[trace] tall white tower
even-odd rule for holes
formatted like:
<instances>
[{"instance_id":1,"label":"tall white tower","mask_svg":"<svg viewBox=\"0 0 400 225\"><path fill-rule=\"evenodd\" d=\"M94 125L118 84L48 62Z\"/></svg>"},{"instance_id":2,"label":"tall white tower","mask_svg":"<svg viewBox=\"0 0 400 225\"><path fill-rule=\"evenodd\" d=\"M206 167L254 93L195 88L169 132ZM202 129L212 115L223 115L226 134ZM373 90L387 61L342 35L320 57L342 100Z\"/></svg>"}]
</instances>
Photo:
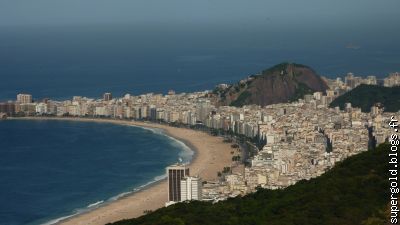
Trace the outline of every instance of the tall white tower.
<instances>
[{"instance_id":1,"label":"tall white tower","mask_svg":"<svg viewBox=\"0 0 400 225\"><path fill-rule=\"evenodd\" d=\"M189 176L182 178L181 182L180 187L181 185L181 201L200 200L202 200L202 185L201 178L197 177L187 177Z\"/></svg>"}]
</instances>

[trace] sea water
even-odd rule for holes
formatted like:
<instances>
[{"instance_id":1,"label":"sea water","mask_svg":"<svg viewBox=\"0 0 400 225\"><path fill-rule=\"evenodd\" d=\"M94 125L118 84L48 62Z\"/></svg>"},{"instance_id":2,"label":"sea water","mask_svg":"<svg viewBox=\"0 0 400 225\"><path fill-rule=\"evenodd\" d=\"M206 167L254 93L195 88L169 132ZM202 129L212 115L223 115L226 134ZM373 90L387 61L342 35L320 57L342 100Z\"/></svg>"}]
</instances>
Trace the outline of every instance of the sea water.
<instances>
[{"instance_id":1,"label":"sea water","mask_svg":"<svg viewBox=\"0 0 400 225\"><path fill-rule=\"evenodd\" d=\"M189 161L193 153L188 147L181 142L167 136L160 130L118 125L107 123L65 121L37 121L8 120L0 122L0 225L44 224L98 207L142 188L164 177L166 165L177 162L180 157L185 161Z\"/></svg>"},{"instance_id":2,"label":"sea water","mask_svg":"<svg viewBox=\"0 0 400 225\"><path fill-rule=\"evenodd\" d=\"M329 27L297 26L289 26L273 27L269 24L260 24L244 26L190 25L148 24L144 25L38 26L14 27L1 27L0 32L0 101L15 99L17 94L22 92L31 93L35 99L49 98L54 99L69 99L73 96L84 96L100 98L104 92L112 92L115 97L129 93L137 95L150 92L165 93L170 89L180 92L200 91L213 88L220 83L235 83L251 74L255 74L276 64L286 61L304 64L312 67L321 75L330 77L343 76L348 72L366 76L372 74L381 77L400 70L400 44L398 40L399 30L384 28L379 32L366 29L349 29ZM348 48L353 45L358 47Z\"/></svg>"}]
</instances>

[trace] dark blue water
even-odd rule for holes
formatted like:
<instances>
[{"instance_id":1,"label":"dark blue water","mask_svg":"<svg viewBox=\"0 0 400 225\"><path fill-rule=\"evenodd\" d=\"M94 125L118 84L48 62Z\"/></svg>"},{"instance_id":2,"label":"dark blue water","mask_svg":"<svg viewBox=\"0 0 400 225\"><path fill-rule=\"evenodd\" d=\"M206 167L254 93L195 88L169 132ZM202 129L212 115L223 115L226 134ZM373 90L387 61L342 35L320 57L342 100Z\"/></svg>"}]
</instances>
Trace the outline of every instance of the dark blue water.
<instances>
[{"instance_id":1,"label":"dark blue water","mask_svg":"<svg viewBox=\"0 0 400 225\"><path fill-rule=\"evenodd\" d=\"M164 135L156 134L160 131L154 131L133 127L87 122L45 121L0 121L0 225L40 224L61 217L73 214L86 209L88 205L101 201L107 202L111 198L152 181L158 176L163 175L166 166L177 161L180 156L187 160L191 157L190 152L181 144Z\"/></svg>"},{"instance_id":2,"label":"dark blue water","mask_svg":"<svg viewBox=\"0 0 400 225\"><path fill-rule=\"evenodd\" d=\"M214 25L184 25L184 21L179 27L166 24L138 25L64 26L0 27L0 101L15 99L16 94L23 92L31 93L37 99L48 97L55 99L65 99L76 95L99 97L105 92L112 92L116 97L126 93L137 94L152 92L164 93L171 89L181 92L186 92L211 89L218 83L235 82L242 78L284 61L290 61L309 65L322 75L330 77L342 76L349 71L359 75L376 75L380 78L390 72L400 71L400 30L388 24L372 31L367 27L349 26L350 28L293 24L278 27L267 23L252 25L234 25L230 27ZM64 122L2 121L0 125L0 225L34 224L74 213L90 204L105 200L151 181L156 176L163 174L165 166L177 160L181 146L166 137L143 129L105 124ZM345 48L349 43L360 46L358 50Z\"/></svg>"},{"instance_id":3,"label":"dark blue water","mask_svg":"<svg viewBox=\"0 0 400 225\"><path fill-rule=\"evenodd\" d=\"M183 92L211 89L218 83L235 82L242 78L284 61L291 61L308 65L315 69L319 74L331 77L342 76L349 72L353 72L357 75L376 75L381 77L390 72L400 71L400 43L398 39L400 31L389 24L378 29L371 30L367 27L350 26L350 28L293 24L279 27L267 23L252 25L235 25L230 27L214 25L179 25L174 26L166 24L136 25L71 26L55 27L1 27L0 32L0 100L14 99L18 92L29 92L37 99L48 97L58 99L63 99L78 95L93 97L99 97L105 92L112 92L116 97L126 93L139 94L150 92L166 93L170 89ZM360 46L358 50L345 48L349 44Z\"/></svg>"}]
</instances>

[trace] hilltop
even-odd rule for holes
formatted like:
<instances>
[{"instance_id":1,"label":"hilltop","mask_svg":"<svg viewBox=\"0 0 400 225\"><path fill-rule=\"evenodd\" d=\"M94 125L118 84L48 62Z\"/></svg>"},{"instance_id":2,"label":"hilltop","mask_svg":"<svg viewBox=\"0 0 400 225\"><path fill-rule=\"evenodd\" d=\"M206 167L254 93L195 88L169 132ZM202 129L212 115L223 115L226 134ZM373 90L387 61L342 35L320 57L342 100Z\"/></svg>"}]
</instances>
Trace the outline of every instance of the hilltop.
<instances>
[{"instance_id":1,"label":"hilltop","mask_svg":"<svg viewBox=\"0 0 400 225\"><path fill-rule=\"evenodd\" d=\"M293 63L281 63L263 71L260 75L254 75L224 89L218 88L213 92L219 96L219 103L222 105L240 106L254 104L263 106L272 104L289 102L297 100L307 94L311 94L316 91L324 92L329 87L314 70L307 66Z\"/></svg>"},{"instance_id":2,"label":"hilltop","mask_svg":"<svg viewBox=\"0 0 400 225\"><path fill-rule=\"evenodd\" d=\"M400 110L400 86L394 87L386 87L374 85L367 85L363 84L359 86L335 99L330 105L330 107L334 107L338 106L343 110L345 103L351 103L353 107L359 107L364 112L369 112L372 106L377 103L381 103L384 107L386 112L396 112Z\"/></svg>"},{"instance_id":3,"label":"hilltop","mask_svg":"<svg viewBox=\"0 0 400 225\"><path fill-rule=\"evenodd\" d=\"M260 189L255 193L242 197L238 197L214 204L206 202L179 203L166 208L162 208L154 212L136 219L126 220L114 223L112 225L164 225L168 224L187 225L197 224L208 225L237 225L241 224L268 225L352 225L385 224L387 213L387 208L389 192L387 155L391 146L383 143L375 150L367 151L349 158L336 164L336 166L321 176L307 181L301 181L285 189L277 190Z\"/></svg>"}]
</instances>

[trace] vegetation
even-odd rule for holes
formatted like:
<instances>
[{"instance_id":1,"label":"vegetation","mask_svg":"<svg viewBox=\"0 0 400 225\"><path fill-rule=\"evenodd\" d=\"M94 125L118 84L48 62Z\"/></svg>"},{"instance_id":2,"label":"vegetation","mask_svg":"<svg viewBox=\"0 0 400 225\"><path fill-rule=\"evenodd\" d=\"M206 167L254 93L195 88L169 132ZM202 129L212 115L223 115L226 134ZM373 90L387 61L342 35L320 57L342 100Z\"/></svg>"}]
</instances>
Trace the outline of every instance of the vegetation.
<instances>
[{"instance_id":1,"label":"vegetation","mask_svg":"<svg viewBox=\"0 0 400 225\"><path fill-rule=\"evenodd\" d=\"M239 156L233 156L232 159L232 161L240 161L241 159L241 157Z\"/></svg>"},{"instance_id":2,"label":"vegetation","mask_svg":"<svg viewBox=\"0 0 400 225\"><path fill-rule=\"evenodd\" d=\"M223 171L221 172L224 173L230 173L231 169L230 167L224 167Z\"/></svg>"},{"instance_id":3,"label":"vegetation","mask_svg":"<svg viewBox=\"0 0 400 225\"><path fill-rule=\"evenodd\" d=\"M400 86L394 87L386 87L374 85L361 85L335 99L329 106L334 107L338 106L343 110L345 103L351 103L353 107L359 107L364 112L369 112L371 107L375 104L380 103L384 105L385 111L390 112L397 112L400 108Z\"/></svg>"},{"instance_id":4,"label":"vegetation","mask_svg":"<svg viewBox=\"0 0 400 225\"><path fill-rule=\"evenodd\" d=\"M358 225L383 224L387 215L387 207L389 192L387 155L391 146L387 144L379 146L376 150L365 152L349 158L339 163L333 168L320 177L305 181L301 181L296 184L285 189L277 190L268 190L259 188L257 192L243 197L232 198L222 202L214 203L194 201L189 203L179 203L156 211L136 219L126 220L114 223L114 225L165 225L169 224L194 225L211 225L215 224L222 225L313 225Z\"/></svg>"},{"instance_id":5,"label":"vegetation","mask_svg":"<svg viewBox=\"0 0 400 225\"><path fill-rule=\"evenodd\" d=\"M293 94L289 100L289 102L297 101L298 100L304 98L304 95L309 94L313 94L314 91L306 85L302 83L298 83L298 85L296 89L294 94Z\"/></svg>"},{"instance_id":6,"label":"vegetation","mask_svg":"<svg viewBox=\"0 0 400 225\"><path fill-rule=\"evenodd\" d=\"M245 105L247 99L251 97L251 93L246 90L247 91L242 92L236 100L230 103L232 104L229 105L233 106L240 107L244 105Z\"/></svg>"}]
</instances>

